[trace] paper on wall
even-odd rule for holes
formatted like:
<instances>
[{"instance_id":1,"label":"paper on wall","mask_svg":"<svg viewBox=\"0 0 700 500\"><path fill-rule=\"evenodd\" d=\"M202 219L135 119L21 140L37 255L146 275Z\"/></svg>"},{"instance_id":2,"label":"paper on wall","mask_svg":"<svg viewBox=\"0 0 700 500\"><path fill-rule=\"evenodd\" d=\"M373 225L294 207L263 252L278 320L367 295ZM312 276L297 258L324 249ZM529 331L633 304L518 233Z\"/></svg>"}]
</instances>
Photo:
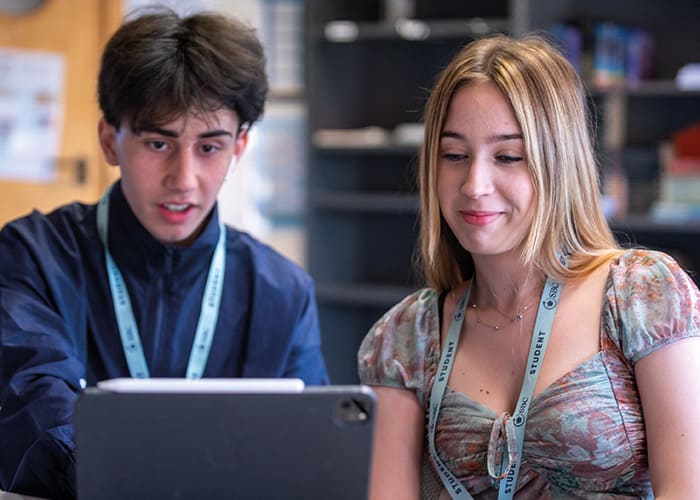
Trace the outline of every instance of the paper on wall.
<instances>
[{"instance_id":1,"label":"paper on wall","mask_svg":"<svg viewBox=\"0 0 700 500\"><path fill-rule=\"evenodd\" d=\"M55 178L57 160L59 160L64 109L64 98L65 60L61 54L41 51L0 48L0 179L42 182L50 182Z\"/></svg>"}]
</instances>

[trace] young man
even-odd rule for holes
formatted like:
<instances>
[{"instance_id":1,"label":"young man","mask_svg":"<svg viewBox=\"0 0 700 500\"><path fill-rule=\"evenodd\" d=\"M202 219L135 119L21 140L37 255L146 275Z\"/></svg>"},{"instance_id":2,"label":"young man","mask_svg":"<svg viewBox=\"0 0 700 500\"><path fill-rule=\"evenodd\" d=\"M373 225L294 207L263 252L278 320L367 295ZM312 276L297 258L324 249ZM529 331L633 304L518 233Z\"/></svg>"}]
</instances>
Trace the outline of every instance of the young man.
<instances>
[{"instance_id":1,"label":"young man","mask_svg":"<svg viewBox=\"0 0 700 500\"><path fill-rule=\"evenodd\" d=\"M312 280L302 270L266 246L220 222L215 201L230 167L245 149L251 125L261 116L267 91L264 53L254 31L237 21L217 15L200 14L182 18L169 11L147 14L125 23L110 39L103 54L98 87L102 118L97 129L106 160L121 169L121 177L96 205L68 204L45 216L36 212L7 225L0 234L0 489L51 498L75 496L72 412L78 392L100 380L118 377L299 377L309 385L329 383L320 346L320 338Z\"/></svg>"}]
</instances>

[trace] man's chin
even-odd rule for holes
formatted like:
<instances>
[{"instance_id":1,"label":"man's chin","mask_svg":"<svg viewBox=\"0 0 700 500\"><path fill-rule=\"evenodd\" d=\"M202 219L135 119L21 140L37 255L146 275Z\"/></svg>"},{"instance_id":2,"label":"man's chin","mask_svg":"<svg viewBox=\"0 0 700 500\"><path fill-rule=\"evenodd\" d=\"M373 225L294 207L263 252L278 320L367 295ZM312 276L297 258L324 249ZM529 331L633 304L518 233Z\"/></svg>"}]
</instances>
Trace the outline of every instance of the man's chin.
<instances>
[{"instance_id":1,"label":"man's chin","mask_svg":"<svg viewBox=\"0 0 700 500\"><path fill-rule=\"evenodd\" d=\"M187 231L163 233L163 234L156 236L156 239L166 246L185 247L190 245L197 237L202 230L196 230L194 231Z\"/></svg>"}]
</instances>

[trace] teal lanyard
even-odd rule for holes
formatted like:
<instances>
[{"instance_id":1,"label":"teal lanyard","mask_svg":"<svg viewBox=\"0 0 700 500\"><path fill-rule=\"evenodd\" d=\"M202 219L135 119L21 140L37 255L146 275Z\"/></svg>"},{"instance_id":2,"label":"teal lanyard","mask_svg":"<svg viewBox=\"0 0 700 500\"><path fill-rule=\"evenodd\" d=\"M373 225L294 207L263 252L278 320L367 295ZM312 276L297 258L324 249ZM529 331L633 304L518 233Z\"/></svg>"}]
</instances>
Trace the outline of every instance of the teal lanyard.
<instances>
[{"instance_id":1,"label":"teal lanyard","mask_svg":"<svg viewBox=\"0 0 700 500\"><path fill-rule=\"evenodd\" d=\"M537 379L551 331L556 309L558 305L563 286L548 277L543 290L533 332L524 380L513 417L507 414L502 415L495 423L498 431L504 430L508 441L515 441L513 446L506 446L508 452L503 454L503 460L500 466L499 500L505 500L513 498L520 468L526 420ZM428 416L428 439L430 452L442 481L452 499L473 499L458 479L451 473L438 456L435 446L435 433L442 400L450 374L471 289L471 285L458 304L449 328L445 346L442 351L430 397L430 406ZM489 463L489 472L492 473L493 464Z\"/></svg>"},{"instance_id":2,"label":"teal lanyard","mask_svg":"<svg viewBox=\"0 0 700 500\"><path fill-rule=\"evenodd\" d=\"M97 205L97 227L104 249L106 266L112 295L112 299L123 349L129 369L132 378L149 378L150 374L145 357L127 289L122 274L110 254L108 243L109 197L112 188L109 187ZM207 362L218 317L223 287L223 278L225 270L225 227L220 223L218 241L211 262L201 306L201 310L186 372L186 378L191 379L201 378Z\"/></svg>"}]
</instances>

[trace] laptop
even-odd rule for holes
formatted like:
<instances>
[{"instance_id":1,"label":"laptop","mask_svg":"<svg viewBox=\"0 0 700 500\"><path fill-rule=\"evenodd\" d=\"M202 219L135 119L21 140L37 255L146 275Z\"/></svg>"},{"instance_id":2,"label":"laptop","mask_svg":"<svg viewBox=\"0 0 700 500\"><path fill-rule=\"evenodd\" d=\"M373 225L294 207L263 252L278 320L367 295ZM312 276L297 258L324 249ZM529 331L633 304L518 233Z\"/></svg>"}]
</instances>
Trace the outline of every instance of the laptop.
<instances>
[{"instance_id":1,"label":"laptop","mask_svg":"<svg viewBox=\"0 0 700 500\"><path fill-rule=\"evenodd\" d=\"M177 379L118 379L104 382L84 391L77 400L74 415L76 447L77 495L79 500L104 499L362 499L367 497L376 400L370 388L365 386L335 386L305 387L299 379L203 379L196 381Z\"/></svg>"}]
</instances>

